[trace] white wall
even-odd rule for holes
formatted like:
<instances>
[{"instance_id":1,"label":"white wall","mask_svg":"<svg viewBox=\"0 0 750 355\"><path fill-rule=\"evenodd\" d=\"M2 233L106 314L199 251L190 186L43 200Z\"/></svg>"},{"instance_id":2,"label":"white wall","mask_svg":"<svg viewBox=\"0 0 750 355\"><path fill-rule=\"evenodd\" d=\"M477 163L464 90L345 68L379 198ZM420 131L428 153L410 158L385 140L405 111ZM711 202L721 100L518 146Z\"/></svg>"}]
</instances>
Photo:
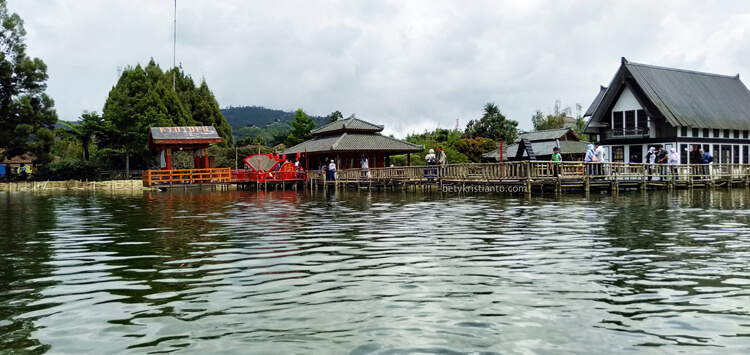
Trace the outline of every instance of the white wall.
<instances>
[{"instance_id":1,"label":"white wall","mask_svg":"<svg viewBox=\"0 0 750 355\"><path fill-rule=\"evenodd\" d=\"M613 111L621 111L638 110L642 109L641 105L640 105L630 89L626 86L625 88L614 106Z\"/></svg>"}]
</instances>

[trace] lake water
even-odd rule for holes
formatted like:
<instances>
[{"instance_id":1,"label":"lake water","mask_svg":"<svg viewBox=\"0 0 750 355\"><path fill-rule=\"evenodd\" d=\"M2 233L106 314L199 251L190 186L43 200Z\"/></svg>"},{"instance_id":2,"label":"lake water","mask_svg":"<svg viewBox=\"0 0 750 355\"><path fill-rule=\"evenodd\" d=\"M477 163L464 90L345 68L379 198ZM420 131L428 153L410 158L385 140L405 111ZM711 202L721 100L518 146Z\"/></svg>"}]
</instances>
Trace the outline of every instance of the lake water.
<instances>
[{"instance_id":1,"label":"lake water","mask_svg":"<svg viewBox=\"0 0 750 355\"><path fill-rule=\"evenodd\" d=\"M750 352L750 189L721 189L589 196L449 195L353 191L325 192L182 192L117 195L0 193L0 352L18 353L107 354L145 353L380 354L433 353L447 354L674 353L738 354Z\"/></svg>"}]
</instances>

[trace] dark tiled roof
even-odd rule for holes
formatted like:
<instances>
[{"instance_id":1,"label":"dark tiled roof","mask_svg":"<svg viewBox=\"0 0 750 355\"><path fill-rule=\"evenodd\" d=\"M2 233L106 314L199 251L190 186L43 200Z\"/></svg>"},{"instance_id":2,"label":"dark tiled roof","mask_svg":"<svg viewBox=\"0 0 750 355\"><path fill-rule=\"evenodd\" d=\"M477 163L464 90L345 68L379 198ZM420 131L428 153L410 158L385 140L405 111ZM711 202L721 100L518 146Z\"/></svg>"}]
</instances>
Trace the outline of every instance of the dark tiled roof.
<instances>
[{"instance_id":1,"label":"dark tiled roof","mask_svg":"<svg viewBox=\"0 0 750 355\"><path fill-rule=\"evenodd\" d=\"M383 126L374 125L368 122L352 117L350 118L333 122L311 131L312 135L319 135L330 134L338 132L379 132L383 130Z\"/></svg>"},{"instance_id":2,"label":"dark tiled roof","mask_svg":"<svg viewBox=\"0 0 750 355\"><path fill-rule=\"evenodd\" d=\"M564 155L567 154L585 154L589 143L580 141L560 141L560 153ZM556 141L541 141L537 142L532 142L532 148L536 156L551 155L553 149L556 145ZM503 154L505 158L512 158L516 156L519 145L518 143L504 147ZM488 159L493 159L497 160L499 154L498 149L490 152L483 154L483 158ZM527 157L528 156L525 151L523 157Z\"/></svg>"},{"instance_id":3,"label":"dark tiled roof","mask_svg":"<svg viewBox=\"0 0 750 355\"><path fill-rule=\"evenodd\" d=\"M527 132L521 134L518 139L519 141L523 139L528 139L533 142L536 141L549 140L553 140L561 138L564 135L571 129L569 128L561 128L559 129L554 129L537 131Z\"/></svg>"},{"instance_id":4,"label":"dark tiled roof","mask_svg":"<svg viewBox=\"0 0 750 355\"><path fill-rule=\"evenodd\" d=\"M736 129L743 130L750 126L750 92L740 80L738 76L727 76L652 66L634 63L628 63L624 65L650 100L673 126L684 126L698 128Z\"/></svg>"},{"instance_id":5,"label":"dark tiled roof","mask_svg":"<svg viewBox=\"0 0 750 355\"><path fill-rule=\"evenodd\" d=\"M423 151L424 147L393 138L384 136L377 133L345 133L347 132L333 135L319 136L307 141L289 148L282 153L285 154L307 153L322 152L349 151L384 151L396 153L419 152Z\"/></svg>"},{"instance_id":6,"label":"dark tiled roof","mask_svg":"<svg viewBox=\"0 0 750 355\"><path fill-rule=\"evenodd\" d=\"M599 105L604 97L606 92L607 92L607 87L601 86L600 85L600 90L591 105L586 111L583 117L587 117L593 115L596 109Z\"/></svg>"}]
</instances>

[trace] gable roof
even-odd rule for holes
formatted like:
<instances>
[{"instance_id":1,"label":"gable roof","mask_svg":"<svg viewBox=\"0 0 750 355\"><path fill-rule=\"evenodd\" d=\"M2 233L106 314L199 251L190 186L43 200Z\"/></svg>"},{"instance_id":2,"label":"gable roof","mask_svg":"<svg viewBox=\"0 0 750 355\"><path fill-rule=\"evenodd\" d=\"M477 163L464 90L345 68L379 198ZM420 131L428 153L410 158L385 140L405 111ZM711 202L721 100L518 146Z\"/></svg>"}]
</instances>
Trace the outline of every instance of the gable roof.
<instances>
[{"instance_id":1,"label":"gable roof","mask_svg":"<svg viewBox=\"0 0 750 355\"><path fill-rule=\"evenodd\" d=\"M683 126L695 128L709 128L743 130L750 126L750 90L739 80L739 75L731 76L669 68L629 62L623 57L621 66L599 103L595 100L593 104L592 121L598 121L618 98L622 86L633 85L637 87L634 93L639 100L647 100L659 112L649 112L649 116L664 117L673 127Z\"/></svg>"},{"instance_id":2,"label":"gable roof","mask_svg":"<svg viewBox=\"0 0 750 355\"><path fill-rule=\"evenodd\" d=\"M517 140L528 139L533 142L536 141L553 140L561 138L571 130L571 128L560 128L558 129L553 129L536 131L526 132L521 134ZM572 133L577 137L575 132Z\"/></svg>"},{"instance_id":3,"label":"gable roof","mask_svg":"<svg viewBox=\"0 0 750 355\"><path fill-rule=\"evenodd\" d=\"M395 153L423 152L424 146L417 145L376 133L355 133L344 132L336 135L317 136L309 140L284 150L283 154L309 153L324 152L349 151L383 151Z\"/></svg>"},{"instance_id":4,"label":"gable roof","mask_svg":"<svg viewBox=\"0 0 750 355\"><path fill-rule=\"evenodd\" d=\"M367 122L353 117L351 117L346 119L333 122L311 131L312 136L318 135L331 134L339 132L378 132L382 131L384 127Z\"/></svg>"},{"instance_id":5,"label":"gable roof","mask_svg":"<svg viewBox=\"0 0 750 355\"><path fill-rule=\"evenodd\" d=\"M585 154L589 143L580 141L560 141L560 154ZM539 141L530 143L536 156L544 156L551 155L553 148L557 146L556 141ZM516 143L503 148L503 154L504 160L510 158L515 158L520 145ZM494 159L496 162L499 154L498 149L483 154L482 157L486 159ZM528 157L527 151L523 151L523 156Z\"/></svg>"},{"instance_id":6,"label":"gable roof","mask_svg":"<svg viewBox=\"0 0 750 355\"><path fill-rule=\"evenodd\" d=\"M599 105L604 97L607 91L607 87L601 86L600 85L600 90L591 105L587 110L584 115L584 117L591 116Z\"/></svg>"}]
</instances>

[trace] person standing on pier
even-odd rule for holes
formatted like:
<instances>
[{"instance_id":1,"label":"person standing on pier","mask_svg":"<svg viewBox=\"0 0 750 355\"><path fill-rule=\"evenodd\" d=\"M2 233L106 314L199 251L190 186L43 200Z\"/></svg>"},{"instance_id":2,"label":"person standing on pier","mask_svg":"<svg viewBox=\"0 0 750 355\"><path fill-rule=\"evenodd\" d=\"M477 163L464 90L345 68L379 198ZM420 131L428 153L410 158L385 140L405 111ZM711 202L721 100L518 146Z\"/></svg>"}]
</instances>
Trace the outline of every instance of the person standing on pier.
<instances>
[{"instance_id":1,"label":"person standing on pier","mask_svg":"<svg viewBox=\"0 0 750 355\"><path fill-rule=\"evenodd\" d=\"M428 168L425 169L425 174L427 177L428 183L432 181L436 174L436 169L435 169L431 167L437 164L437 158L434 152L434 149L429 149L428 153L425 157L425 161Z\"/></svg>"},{"instance_id":2,"label":"person standing on pier","mask_svg":"<svg viewBox=\"0 0 750 355\"><path fill-rule=\"evenodd\" d=\"M705 165L704 166L704 175L706 175L702 178L709 179L710 177L710 164L712 163L713 159L713 158L709 152L702 149L699 150L701 157L700 163Z\"/></svg>"},{"instance_id":3,"label":"person standing on pier","mask_svg":"<svg viewBox=\"0 0 750 355\"><path fill-rule=\"evenodd\" d=\"M369 163L367 158L364 153L363 155L362 153L360 162L362 173L362 178L368 178L369 176Z\"/></svg>"},{"instance_id":4,"label":"person standing on pier","mask_svg":"<svg viewBox=\"0 0 750 355\"><path fill-rule=\"evenodd\" d=\"M645 163L649 165L647 165L648 175L648 180L651 181L654 173L654 171L657 153L656 155L656 149L653 147L649 147L649 148L648 152L646 156Z\"/></svg>"},{"instance_id":5,"label":"person standing on pier","mask_svg":"<svg viewBox=\"0 0 750 355\"><path fill-rule=\"evenodd\" d=\"M605 149L601 146L599 142L595 142L595 153L597 157L597 161L600 163L605 163L606 161L606 156ZM597 175L600 175L602 179L605 174L604 168L604 164L599 164L598 167L597 171Z\"/></svg>"},{"instance_id":6,"label":"person standing on pier","mask_svg":"<svg viewBox=\"0 0 750 355\"><path fill-rule=\"evenodd\" d=\"M328 170L329 180L333 181L336 180L336 165L334 159L331 159L329 164L328 166Z\"/></svg>"},{"instance_id":7,"label":"person standing on pier","mask_svg":"<svg viewBox=\"0 0 750 355\"><path fill-rule=\"evenodd\" d=\"M558 177L559 173L559 170L562 159L561 155L559 152L559 148L554 146L553 151L552 157L553 165L553 169L554 177Z\"/></svg>"},{"instance_id":8,"label":"person standing on pier","mask_svg":"<svg viewBox=\"0 0 750 355\"><path fill-rule=\"evenodd\" d=\"M659 174L660 176L660 180L664 180L666 173L666 168L667 167L663 166L667 164L668 155L666 151L664 149L663 145L659 145L657 146L658 152L656 158L656 163L660 165L658 169Z\"/></svg>"},{"instance_id":9,"label":"person standing on pier","mask_svg":"<svg viewBox=\"0 0 750 355\"><path fill-rule=\"evenodd\" d=\"M668 163L671 167L671 173L674 177L674 181L675 180L679 179L677 177L679 174L678 166L680 163L680 155L677 153L676 148L670 148L670 152L668 158Z\"/></svg>"},{"instance_id":10,"label":"person standing on pier","mask_svg":"<svg viewBox=\"0 0 750 355\"><path fill-rule=\"evenodd\" d=\"M438 165L438 176L442 176L443 175L442 170L447 163L447 157L442 147L438 147L437 163Z\"/></svg>"},{"instance_id":11,"label":"person standing on pier","mask_svg":"<svg viewBox=\"0 0 750 355\"><path fill-rule=\"evenodd\" d=\"M584 160L585 163L593 163L597 162L597 158L595 153L595 149L593 144L588 144L586 154ZM587 174L590 175L594 175L594 165L592 164L586 164L587 166Z\"/></svg>"}]
</instances>

